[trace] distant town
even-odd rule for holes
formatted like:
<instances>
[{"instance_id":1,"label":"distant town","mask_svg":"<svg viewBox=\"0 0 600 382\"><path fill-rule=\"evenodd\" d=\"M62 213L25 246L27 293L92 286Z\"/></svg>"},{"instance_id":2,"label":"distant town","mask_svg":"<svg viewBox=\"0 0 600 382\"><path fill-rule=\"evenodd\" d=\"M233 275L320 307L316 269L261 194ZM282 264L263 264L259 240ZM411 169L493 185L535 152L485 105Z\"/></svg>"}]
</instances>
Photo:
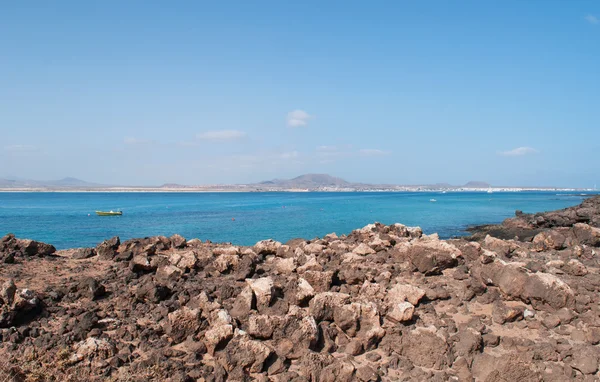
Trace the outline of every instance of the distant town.
<instances>
[{"instance_id":1,"label":"distant town","mask_svg":"<svg viewBox=\"0 0 600 382\"><path fill-rule=\"evenodd\" d=\"M0 192L489 192L555 191L566 192L594 192L595 188L524 187L508 186L493 186L484 182L469 182L463 185L452 185L445 183L440 183L429 185L399 185L354 183L325 174L305 174L292 179L277 179L249 184L228 184L196 185L166 184L159 186L141 186L107 185L87 182L76 178L66 178L54 181L42 181L6 178L0 178Z\"/></svg>"}]
</instances>

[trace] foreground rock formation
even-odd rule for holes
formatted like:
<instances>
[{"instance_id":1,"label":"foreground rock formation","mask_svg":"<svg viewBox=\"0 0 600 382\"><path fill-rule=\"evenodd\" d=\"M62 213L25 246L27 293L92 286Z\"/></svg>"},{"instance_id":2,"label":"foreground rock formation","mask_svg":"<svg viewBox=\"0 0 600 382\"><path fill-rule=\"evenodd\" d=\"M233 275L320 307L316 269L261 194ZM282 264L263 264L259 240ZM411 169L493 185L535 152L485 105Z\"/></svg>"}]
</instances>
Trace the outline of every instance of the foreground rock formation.
<instances>
[{"instance_id":1,"label":"foreground rock formation","mask_svg":"<svg viewBox=\"0 0 600 382\"><path fill-rule=\"evenodd\" d=\"M116 381L385 381L597 381L600 356L600 266L597 258L600 247L600 198L593 198L574 209L531 215L520 214L498 226L481 228L473 237L443 241L414 227L373 224L341 237L332 234L313 240L296 239L284 244L267 239L250 248L185 239L180 236L143 238L122 242L115 237L92 248L57 251L47 244L6 236L0 240L0 356L0 376L25 381L111 380Z\"/></svg>"}]
</instances>

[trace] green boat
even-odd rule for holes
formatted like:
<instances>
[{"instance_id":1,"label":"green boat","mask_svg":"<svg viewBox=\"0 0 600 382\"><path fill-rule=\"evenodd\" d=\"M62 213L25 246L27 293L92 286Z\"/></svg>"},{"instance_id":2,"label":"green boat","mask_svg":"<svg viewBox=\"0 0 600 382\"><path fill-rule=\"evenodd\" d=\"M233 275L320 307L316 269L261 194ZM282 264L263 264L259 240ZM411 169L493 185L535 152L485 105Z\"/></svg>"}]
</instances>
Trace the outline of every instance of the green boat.
<instances>
[{"instance_id":1,"label":"green boat","mask_svg":"<svg viewBox=\"0 0 600 382\"><path fill-rule=\"evenodd\" d=\"M112 211L95 211L97 215L102 216L118 216L122 215L122 212L120 211L114 211L110 210Z\"/></svg>"}]
</instances>

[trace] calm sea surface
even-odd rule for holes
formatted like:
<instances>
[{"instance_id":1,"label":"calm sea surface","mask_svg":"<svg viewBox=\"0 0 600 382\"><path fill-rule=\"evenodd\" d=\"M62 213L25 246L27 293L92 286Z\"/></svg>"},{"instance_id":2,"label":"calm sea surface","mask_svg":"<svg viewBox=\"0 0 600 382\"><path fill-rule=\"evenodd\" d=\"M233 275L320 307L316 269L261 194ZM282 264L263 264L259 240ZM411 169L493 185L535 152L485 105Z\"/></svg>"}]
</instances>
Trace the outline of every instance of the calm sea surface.
<instances>
[{"instance_id":1,"label":"calm sea surface","mask_svg":"<svg viewBox=\"0 0 600 382\"><path fill-rule=\"evenodd\" d=\"M0 236L11 232L22 238L29 238L54 244L59 249L83 246L93 246L107 238L117 235L124 239L147 236L180 234L189 239L196 238L218 242L230 242L240 245L252 245L259 240L271 238L284 242L292 238L301 237L310 239L334 232L342 234L376 221L388 224L399 222L406 225L421 226L426 233L438 232L442 238L463 234L466 227L477 224L498 223L514 214L517 209L529 212L553 210L579 204L585 196L552 192L489 193L393 193L346 193L0 193ZM98 217L94 210L114 210L121 209L124 215L115 217Z\"/></svg>"}]
</instances>

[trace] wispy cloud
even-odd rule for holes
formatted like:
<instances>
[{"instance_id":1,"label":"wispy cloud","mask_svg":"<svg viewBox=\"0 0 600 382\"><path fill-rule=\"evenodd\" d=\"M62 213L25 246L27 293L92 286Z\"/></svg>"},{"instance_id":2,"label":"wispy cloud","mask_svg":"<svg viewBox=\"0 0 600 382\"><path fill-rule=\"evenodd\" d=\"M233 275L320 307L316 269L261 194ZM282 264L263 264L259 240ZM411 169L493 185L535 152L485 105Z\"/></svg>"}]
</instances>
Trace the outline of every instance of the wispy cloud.
<instances>
[{"instance_id":1,"label":"wispy cloud","mask_svg":"<svg viewBox=\"0 0 600 382\"><path fill-rule=\"evenodd\" d=\"M502 156L507 156L511 157L518 156L522 156L530 154L534 154L539 152L538 150L530 147L519 147L514 149L506 151L499 151L498 154Z\"/></svg>"},{"instance_id":2,"label":"wispy cloud","mask_svg":"<svg viewBox=\"0 0 600 382\"><path fill-rule=\"evenodd\" d=\"M377 149L362 149L358 151L361 156L382 156L390 154L390 152Z\"/></svg>"},{"instance_id":3,"label":"wispy cloud","mask_svg":"<svg viewBox=\"0 0 600 382\"><path fill-rule=\"evenodd\" d=\"M17 144L13 145L4 146L5 151L21 152L25 152L36 151L37 147L32 145L28 145Z\"/></svg>"},{"instance_id":4,"label":"wispy cloud","mask_svg":"<svg viewBox=\"0 0 600 382\"><path fill-rule=\"evenodd\" d=\"M323 146L318 146L316 150L319 152L331 152L336 151L338 150L337 146L321 145Z\"/></svg>"},{"instance_id":5,"label":"wispy cloud","mask_svg":"<svg viewBox=\"0 0 600 382\"><path fill-rule=\"evenodd\" d=\"M245 137L247 133L237 130L216 130L212 131L208 131L201 133L197 134L196 138L202 140L219 141L232 141L241 139Z\"/></svg>"},{"instance_id":6,"label":"wispy cloud","mask_svg":"<svg viewBox=\"0 0 600 382\"><path fill-rule=\"evenodd\" d=\"M300 127L307 126L309 121L314 116L309 115L306 111L302 110L295 110L288 113L287 118L287 122L288 126L293 127Z\"/></svg>"},{"instance_id":7,"label":"wispy cloud","mask_svg":"<svg viewBox=\"0 0 600 382\"><path fill-rule=\"evenodd\" d=\"M124 139L124 143L130 145L143 145L155 143L152 140L139 138L131 137L125 137Z\"/></svg>"},{"instance_id":8,"label":"wispy cloud","mask_svg":"<svg viewBox=\"0 0 600 382\"><path fill-rule=\"evenodd\" d=\"M296 151L293 151L289 152L285 152L280 155L281 158L284 159L293 159L298 157L299 155L300 154Z\"/></svg>"},{"instance_id":9,"label":"wispy cloud","mask_svg":"<svg viewBox=\"0 0 600 382\"><path fill-rule=\"evenodd\" d=\"M594 15L588 14L589 15L585 16L585 19L588 23L593 24L595 25L600 24L600 19Z\"/></svg>"}]
</instances>

